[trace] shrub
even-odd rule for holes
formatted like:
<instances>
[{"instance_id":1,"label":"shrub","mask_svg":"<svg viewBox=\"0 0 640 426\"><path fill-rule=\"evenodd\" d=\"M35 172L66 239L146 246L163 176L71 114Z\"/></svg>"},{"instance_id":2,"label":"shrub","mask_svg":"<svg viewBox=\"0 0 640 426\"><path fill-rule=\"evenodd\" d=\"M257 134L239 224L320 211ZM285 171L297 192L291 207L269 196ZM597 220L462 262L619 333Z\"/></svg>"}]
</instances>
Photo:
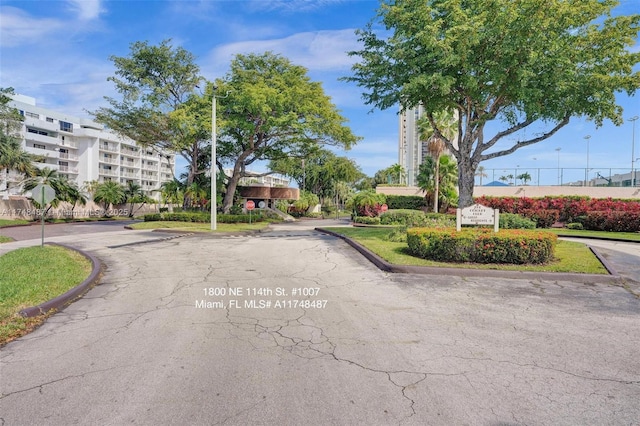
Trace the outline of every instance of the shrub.
<instances>
[{"instance_id":1,"label":"shrub","mask_svg":"<svg viewBox=\"0 0 640 426\"><path fill-rule=\"evenodd\" d=\"M622 211L596 211L592 212L588 212L583 222L584 229L611 232L636 232L640 231L640 212Z\"/></svg>"},{"instance_id":2,"label":"shrub","mask_svg":"<svg viewBox=\"0 0 640 426\"><path fill-rule=\"evenodd\" d=\"M354 218L354 222L357 223L373 225L378 225L382 222L381 221L379 217L359 216Z\"/></svg>"},{"instance_id":3,"label":"shrub","mask_svg":"<svg viewBox=\"0 0 640 426\"><path fill-rule=\"evenodd\" d=\"M524 217L518 214L508 213L501 213L499 216L499 229L532 229L536 228L536 223L532 220Z\"/></svg>"},{"instance_id":4,"label":"shrub","mask_svg":"<svg viewBox=\"0 0 640 426\"><path fill-rule=\"evenodd\" d=\"M559 220L559 210L543 209L526 209L522 211L524 216L533 220L538 228L549 228L555 223Z\"/></svg>"},{"instance_id":5,"label":"shrub","mask_svg":"<svg viewBox=\"0 0 640 426\"><path fill-rule=\"evenodd\" d=\"M384 194L379 194L372 191L363 191L356 194L347 201L348 206L355 212L357 216L364 216L375 217L379 216L382 211L382 206L385 202L386 198Z\"/></svg>"},{"instance_id":6,"label":"shrub","mask_svg":"<svg viewBox=\"0 0 640 426\"><path fill-rule=\"evenodd\" d=\"M177 213L157 213L144 215L144 221L171 221L184 222L207 223L211 222L211 215L208 213L187 213L183 212ZM217 214L217 222L222 223L248 223L251 217L252 222L258 222L271 219L269 214L261 212L251 213L251 216L248 214Z\"/></svg>"},{"instance_id":7,"label":"shrub","mask_svg":"<svg viewBox=\"0 0 640 426\"><path fill-rule=\"evenodd\" d=\"M402 209L404 210L391 210L384 213L380 216L381 224L390 225L401 225L407 227L431 227L435 228L442 227L448 227L455 226L455 216L437 213L430 213L426 214L421 211Z\"/></svg>"},{"instance_id":8,"label":"shrub","mask_svg":"<svg viewBox=\"0 0 640 426\"><path fill-rule=\"evenodd\" d=\"M521 264L532 263L537 264L549 262L553 257L557 236L549 232L525 230L504 230L497 233L485 228L466 228L459 232L449 229L416 228L407 230L407 242L410 252L416 256L423 258L437 261L454 262L497 263Z\"/></svg>"},{"instance_id":9,"label":"shrub","mask_svg":"<svg viewBox=\"0 0 640 426\"><path fill-rule=\"evenodd\" d=\"M399 209L403 209L420 210L421 208L426 206L426 201L424 197L418 196L386 195L386 203L390 210Z\"/></svg>"},{"instance_id":10,"label":"shrub","mask_svg":"<svg viewBox=\"0 0 640 426\"><path fill-rule=\"evenodd\" d=\"M579 222L573 222L566 225L567 229L576 230L583 230L584 228L583 224Z\"/></svg>"}]
</instances>

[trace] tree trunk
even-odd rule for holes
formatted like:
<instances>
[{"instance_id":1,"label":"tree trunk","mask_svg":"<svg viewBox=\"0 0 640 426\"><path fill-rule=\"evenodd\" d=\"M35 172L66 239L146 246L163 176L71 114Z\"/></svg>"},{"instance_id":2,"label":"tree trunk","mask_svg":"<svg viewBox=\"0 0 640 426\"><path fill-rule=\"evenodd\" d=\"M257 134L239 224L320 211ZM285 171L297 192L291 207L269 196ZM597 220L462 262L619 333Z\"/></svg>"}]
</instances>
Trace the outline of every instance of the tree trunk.
<instances>
[{"instance_id":1,"label":"tree trunk","mask_svg":"<svg viewBox=\"0 0 640 426\"><path fill-rule=\"evenodd\" d=\"M434 213L438 213L439 188L440 177L439 156L434 160L436 161L435 166L434 187Z\"/></svg>"},{"instance_id":2,"label":"tree trunk","mask_svg":"<svg viewBox=\"0 0 640 426\"><path fill-rule=\"evenodd\" d=\"M230 210L233 205L233 200L235 192L241 177L241 165L245 158L241 158L237 161L236 161L232 175L229 179L227 186L226 193L224 198L222 207L223 213L228 214Z\"/></svg>"},{"instance_id":3,"label":"tree trunk","mask_svg":"<svg viewBox=\"0 0 640 426\"><path fill-rule=\"evenodd\" d=\"M461 157L463 158L459 158L458 169L458 180L459 178L458 186L460 191L459 195L458 208L464 208L473 205L473 196L475 172L475 168L470 158Z\"/></svg>"}]
</instances>

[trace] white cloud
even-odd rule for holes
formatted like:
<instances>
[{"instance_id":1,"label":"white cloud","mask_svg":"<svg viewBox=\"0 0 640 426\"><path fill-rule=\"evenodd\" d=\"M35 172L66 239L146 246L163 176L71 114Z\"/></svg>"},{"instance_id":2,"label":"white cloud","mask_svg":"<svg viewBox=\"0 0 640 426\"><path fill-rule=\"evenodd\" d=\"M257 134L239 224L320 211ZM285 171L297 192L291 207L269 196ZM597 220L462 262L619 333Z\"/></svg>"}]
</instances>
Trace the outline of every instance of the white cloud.
<instances>
[{"instance_id":1,"label":"white cloud","mask_svg":"<svg viewBox=\"0 0 640 426\"><path fill-rule=\"evenodd\" d=\"M36 43L51 34L63 29L64 25L61 21L49 18L37 18L33 17L19 9L13 7L3 6L0 9L0 15L2 23L0 26L0 37L3 47L11 47L19 45Z\"/></svg>"},{"instance_id":2,"label":"white cloud","mask_svg":"<svg viewBox=\"0 0 640 426\"><path fill-rule=\"evenodd\" d=\"M249 2L250 8L254 10L260 10L273 11L277 10L287 12L306 12L316 10L332 4L341 2L344 0L253 0Z\"/></svg>"},{"instance_id":3,"label":"white cloud","mask_svg":"<svg viewBox=\"0 0 640 426\"><path fill-rule=\"evenodd\" d=\"M322 31L298 33L284 38L265 40L251 40L227 44L216 48L205 60L204 70L211 71L215 75L221 75L226 69L231 61L237 54L258 53L269 51L282 55L297 65L301 65L310 70L347 70L356 60L348 56L346 52L359 48L353 28L334 31Z\"/></svg>"},{"instance_id":4,"label":"white cloud","mask_svg":"<svg viewBox=\"0 0 640 426\"><path fill-rule=\"evenodd\" d=\"M68 0L69 7L78 14L78 19L85 21L93 20L99 18L101 14L105 11L102 5L102 0Z\"/></svg>"}]
</instances>

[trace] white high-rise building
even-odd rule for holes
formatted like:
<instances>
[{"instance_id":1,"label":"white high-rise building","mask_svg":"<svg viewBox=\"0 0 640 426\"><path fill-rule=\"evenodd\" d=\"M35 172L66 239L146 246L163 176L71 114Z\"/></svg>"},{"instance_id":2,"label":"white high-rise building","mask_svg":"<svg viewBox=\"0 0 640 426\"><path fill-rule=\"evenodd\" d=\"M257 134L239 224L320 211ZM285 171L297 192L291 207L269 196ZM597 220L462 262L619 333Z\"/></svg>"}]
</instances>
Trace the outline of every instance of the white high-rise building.
<instances>
[{"instance_id":1,"label":"white high-rise building","mask_svg":"<svg viewBox=\"0 0 640 426\"><path fill-rule=\"evenodd\" d=\"M172 180L175 166L175 154L139 147L134 140L125 138L105 129L103 125L89 120L38 107L34 98L22 95L14 95L8 105L17 109L24 118L20 133L23 149L36 157L35 166L41 169L45 167L55 170L82 188L86 182L95 181L102 182L111 180L125 185L129 180L137 183L149 197L159 199L159 189L162 183ZM14 171L6 170L0 181L0 195L17 195L21 193L20 181L23 177Z\"/></svg>"},{"instance_id":2,"label":"white high-rise building","mask_svg":"<svg viewBox=\"0 0 640 426\"><path fill-rule=\"evenodd\" d=\"M418 107L406 110L399 115L399 158L398 163L406 170L406 184L409 186L417 186L417 178L419 171L419 167L429 155L426 141L421 141L419 135L418 121L426 112L422 105ZM457 135L452 143L457 146ZM450 153L447 149L444 153Z\"/></svg>"}]
</instances>

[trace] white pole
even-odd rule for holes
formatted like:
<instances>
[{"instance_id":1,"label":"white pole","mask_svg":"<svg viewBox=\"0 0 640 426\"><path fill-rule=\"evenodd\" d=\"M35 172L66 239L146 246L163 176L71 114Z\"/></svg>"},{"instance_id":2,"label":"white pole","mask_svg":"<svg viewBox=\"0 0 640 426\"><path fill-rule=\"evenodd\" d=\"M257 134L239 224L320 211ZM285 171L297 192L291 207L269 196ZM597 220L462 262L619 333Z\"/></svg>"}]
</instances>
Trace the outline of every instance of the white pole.
<instances>
[{"instance_id":1,"label":"white pole","mask_svg":"<svg viewBox=\"0 0 640 426\"><path fill-rule=\"evenodd\" d=\"M632 123L632 153L631 158L632 156L631 169L631 187L635 186L635 166L634 168L635 162L635 122L638 118L638 116L635 116L628 120L633 122Z\"/></svg>"},{"instance_id":2,"label":"white pole","mask_svg":"<svg viewBox=\"0 0 640 426\"><path fill-rule=\"evenodd\" d=\"M216 159L217 154L216 149L217 130L216 119L216 87L213 88L212 107L212 132L211 167L211 230L217 230L217 198Z\"/></svg>"},{"instance_id":3,"label":"white pole","mask_svg":"<svg viewBox=\"0 0 640 426\"><path fill-rule=\"evenodd\" d=\"M589 186L589 144L591 136L587 134L584 138L587 142L587 157L585 175L585 185L583 186Z\"/></svg>"}]
</instances>

